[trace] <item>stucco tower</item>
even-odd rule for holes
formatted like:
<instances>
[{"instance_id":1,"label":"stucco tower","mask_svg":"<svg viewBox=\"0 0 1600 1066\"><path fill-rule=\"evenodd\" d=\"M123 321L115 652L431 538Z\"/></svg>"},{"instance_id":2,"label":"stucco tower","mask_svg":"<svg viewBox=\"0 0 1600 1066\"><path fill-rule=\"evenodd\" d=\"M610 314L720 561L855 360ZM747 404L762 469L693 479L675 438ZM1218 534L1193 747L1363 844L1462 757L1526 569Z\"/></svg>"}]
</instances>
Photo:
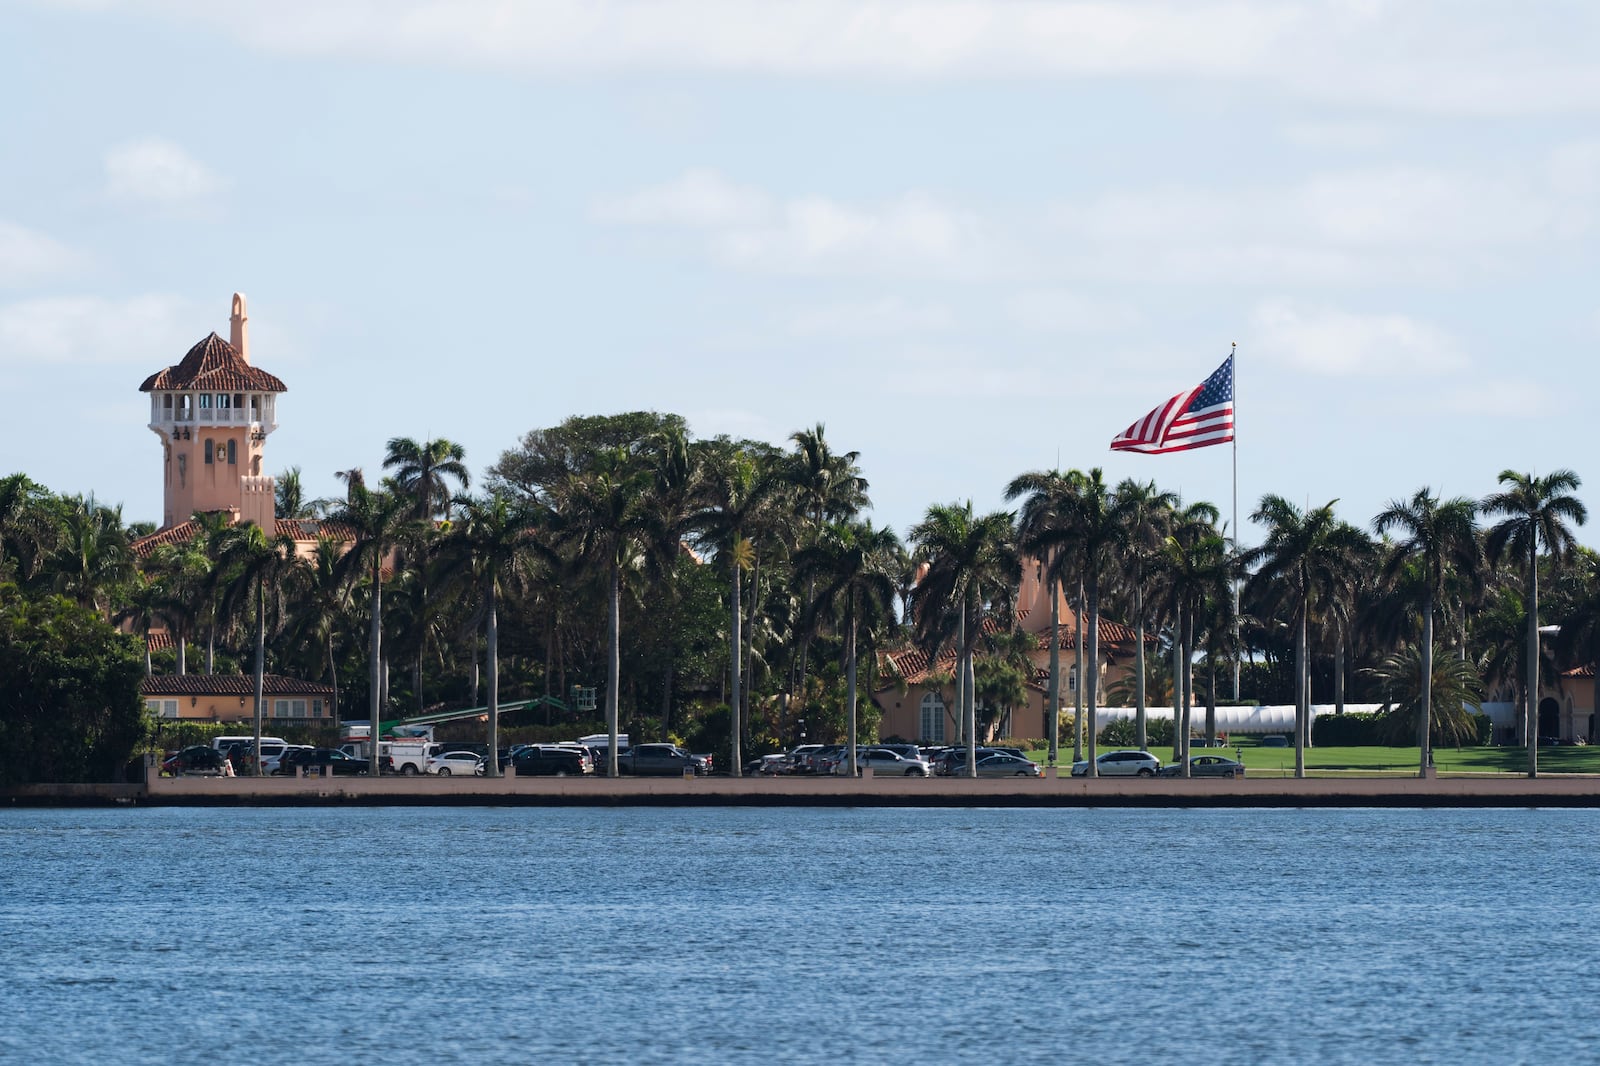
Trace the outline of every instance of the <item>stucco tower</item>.
<instances>
[{"instance_id":1,"label":"stucco tower","mask_svg":"<svg viewBox=\"0 0 1600 1066\"><path fill-rule=\"evenodd\" d=\"M233 295L229 341L224 341L214 332L192 347L180 362L149 377L139 388L151 395L150 429L161 439L163 451L164 504L162 529L187 521L195 512L229 511L236 521L254 521L271 535L275 527L275 480L263 473L264 440L275 428L275 395L288 391L281 379L250 364L245 296Z\"/></svg>"}]
</instances>

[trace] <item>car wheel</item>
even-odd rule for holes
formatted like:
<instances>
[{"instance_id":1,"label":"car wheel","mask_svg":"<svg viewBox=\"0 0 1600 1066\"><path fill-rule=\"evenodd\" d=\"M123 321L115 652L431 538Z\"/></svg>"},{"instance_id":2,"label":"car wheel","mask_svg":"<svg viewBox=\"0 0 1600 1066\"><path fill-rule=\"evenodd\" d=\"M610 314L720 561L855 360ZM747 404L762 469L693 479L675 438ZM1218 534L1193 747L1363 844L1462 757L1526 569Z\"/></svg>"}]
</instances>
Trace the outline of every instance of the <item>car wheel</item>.
<instances>
[{"instance_id":1,"label":"car wheel","mask_svg":"<svg viewBox=\"0 0 1600 1066\"><path fill-rule=\"evenodd\" d=\"M401 770L402 776L414 776L418 773L416 766L410 763L406 763Z\"/></svg>"},{"instance_id":2,"label":"car wheel","mask_svg":"<svg viewBox=\"0 0 1600 1066\"><path fill-rule=\"evenodd\" d=\"M556 771L554 775L558 777L563 777L568 776L568 772L563 769Z\"/></svg>"},{"instance_id":3,"label":"car wheel","mask_svg":"<svg viewBox=\"0 0 1600 1066\"><path fill-rule=\"evenodd\" d=\"M438 776L451 776L451 768L447 767L441 767L438 771Z\"/></svg>"},{"instance_id":4,"label":"car wheel","mask_svg":"<svg viewBox=\"0 0 1600 1066\"><path fill-rule=\"evenodd\" d=\"M1154 771L1146 767L1138 771L1138 776L1143 777L1154 777Z\"/></svg>"},{"instance_id":5,"label":"car wheel","mask_svg":"<svg viewBox=\"0 0 1600 1066\"><path fill-rule=\"evenodd\" d=\"M1015 774L1014 776L1023 777L1029 776L1028 772L1019 770Z\"/></svg>"},{"instance_id":6,"label":"car wheel","mask_svg":"<svg viewBox=\"0 0 1600 1066\"><path fill-rule=\"evenodd\" d=\"M1235 771L1231 769L1225 771L1223 777L1231 779L1235 777Z\"/></svg>"}]
</instances>

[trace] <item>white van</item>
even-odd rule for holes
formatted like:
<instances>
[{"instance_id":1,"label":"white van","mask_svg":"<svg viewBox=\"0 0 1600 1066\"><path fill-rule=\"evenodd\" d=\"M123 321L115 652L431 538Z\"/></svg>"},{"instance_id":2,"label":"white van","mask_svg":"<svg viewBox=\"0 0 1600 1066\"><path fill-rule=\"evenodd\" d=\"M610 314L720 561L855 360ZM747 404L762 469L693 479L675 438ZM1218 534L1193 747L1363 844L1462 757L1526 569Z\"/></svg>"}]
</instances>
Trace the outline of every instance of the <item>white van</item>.
<instances>
[{"instance_id":1,"label":"white van","mask_svg":"<svg viewBox=\"0 0 1600 1066\"><path fill-rule=\"evenodd\" d=\"M262 774L271 774L276 772L279 761L289 746L283 738L265 736L261 738L260 760ZM213 738L213 747L225 754L234 744L253 745L255 739L253 735L221 736ZM241 768L235 767L236 772Z\"/></svg>"}]
</instances>

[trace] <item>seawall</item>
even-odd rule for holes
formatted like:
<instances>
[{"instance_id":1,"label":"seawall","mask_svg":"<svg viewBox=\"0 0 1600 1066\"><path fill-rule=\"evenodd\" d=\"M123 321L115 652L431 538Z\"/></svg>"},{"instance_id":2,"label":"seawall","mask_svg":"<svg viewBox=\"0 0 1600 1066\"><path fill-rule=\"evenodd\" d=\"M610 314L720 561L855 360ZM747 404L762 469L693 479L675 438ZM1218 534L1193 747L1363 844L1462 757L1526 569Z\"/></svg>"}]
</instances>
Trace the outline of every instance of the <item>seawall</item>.
<instances>
[{"instance_id":1,"label":"seawall","mask_svg":"<svg viewBox=\"0 0 1600 1066\"><path fill-rule=\"evenodd\" d=\"M1600 807L1600 777L1571 775L1538 777L1501 775L1433 778L1387 777L1200 779L1128 779L1042 778L1032 779L755 777L751 778L427 778L420 777L262 778L162 777L140 785L28 785L0 791L0 806L446 806L450 805L555 806L1110 807L1502 807L1519 806Z\"/></svg>"}]
</instances>

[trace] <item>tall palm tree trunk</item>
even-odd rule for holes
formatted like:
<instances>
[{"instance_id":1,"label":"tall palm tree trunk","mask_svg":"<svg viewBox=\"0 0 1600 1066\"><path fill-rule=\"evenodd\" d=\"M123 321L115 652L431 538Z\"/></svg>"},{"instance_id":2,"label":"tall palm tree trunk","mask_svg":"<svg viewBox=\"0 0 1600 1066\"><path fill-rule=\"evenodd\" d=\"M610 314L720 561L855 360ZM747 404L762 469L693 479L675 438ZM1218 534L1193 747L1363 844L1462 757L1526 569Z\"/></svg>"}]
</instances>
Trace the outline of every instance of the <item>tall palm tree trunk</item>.
<instances>
[{"instance_id":1,"label":"tall palm tree trunk","mask_svg":"<svg viewBox=\"0 0 1600 1066\"><path fill-rule=\"evenodd\" d=\"M1089 611L1087 660L1088 673L1083 683L1086 693L1088 720L1088 776L1097 776L1096 755L1097 751L1099 650L1099 589L1098 572L1091 571L1087 584L1087 604Z\"/></svg>"},{"instance_id":2,"label":"tall palm tree trunk","mask_svg":"<svg viewBox=\"0 0 1600 1066\"><path fill-rule=\"evenodd\" d=\"M178 638L177 653L177 673L184 676L187 672L186 666L187 652L187 644L186 633L180 631Z\"/></svg>"},{"instance_id":3,"label":"tall palm tree trunk","mask_svg":"<svg viewBox=\"0 0 1600 1066\"><path fill-rule=\"evenodd\" d=\"M1183 745L1183 693L1181 664L1183 656L1182 626L1183 610L1181 599L1175 597L1172 630L1172 695L1173 699L1172 736L1173 760L1184 768L1181 772L1187 773L1185 752Z\"/></svg>"},{"instance_id":4,"label":"tall palm tree trunk","mask_svg":"<svg viewBox=\"0 0 1600 1066\"><path fill-rule=\"evenodd\" d=\"M1334 672L1334 691L1335 713L1341 716L1345 710L1345 679L1346 657L1345 624L1341 621L1336 623L1336 638Z\"/></svg>"},{"instance_id":5,"label":"tall palm tree trunk","mask_svg":"<svg viewBox=\"0 0 1600 1066\"><path fill-rule=\"evenodd\" d=\"M1529 568L1529 607L1527 653L1528 658L1526 720L1528 751L1528 777L1533 778L1538 776L1538 727L1539 655L1538 612L1537 535L1530 535Z\"/></svg>"},{"instance_id":6,"label":"tall palm tree trunk","mask_svg":"<svg viewBox=\"0 0 1600 1066\"><path fill-rule=\"evenodd\" d=\"M334 656L333 632L330 626L326 639L326 647L332 692L330 715L332 724L337 727L340 720L340 713L337 665Z\"/></svg>"},{"instance_id":7,"label":"tall palm tree trunk","mask_svg":"<svg viewBox=\"0 0 1600 1066\"><path fill-rule=\"evenodd\" d=\"M1049 658L1049 677L1046 714L1049 743L1048 763L1052 768L1057 764L1059 751L1060 669L1059 626L1059 588L1056 580L1053 576L1048 583L1051 606Z\"/></svg>"},{"instance_id":8,"label":"tall palm tree trunk","mask_svg":"<svg viewBox=\"0 0 1600 1066\"><path fill-rule=\"evenodd\" d=\"M962 603L958 633L960 652L958 659L960 713L966 748L965 776L976 777L976 737L973 693L972 652L967 636L969 623L970 595Z\"/></svg>"},{"instance_id":9,"label":"tall palm tree trunk","mask_svg":"<svg viewBox=\"0 0 1600 1066\"><path fill-rule=\"evenodd\" d=\"M607 637L608 643L606 717L609 742L607 762L607 776L613 778L618 777L619 705L620 662L620 565L614 561L611 566L608 599Z\"/></svg>"},{"instance_id":10,"label":"tall palm tree trunk","mask_svg":"<svg viewBox=\"0 0 1600 1066\"><path fill-rule=\"evenodd\" d=\"M382 601L381 574L381 553L376 553L372 578L369 638L369 776L376 778L380 773L379 746L382 689L381 605Z\"/></svg>"},{"instance_id":11,"label":"tall palm tree trunk","mask_svg":"<svg viewBox=\"0 0 1600 1066\"><path fill-rule=\"evenodd\" d=\"M1074 650L1075 658L1074 675L1075 681L1074 692L1075 706L1074 729L1074 762L1082 761L1084 757L1083 734L1084 730L1083 701L1084 673L1082 608L1083 598L1083 584L1080 576L1077 597L1073 605L1075 625ZM1094 769L1091 762L1090 773Z\"/></svg>"},{"instance_id":12,"label":"tall palm tree trunk","mask_svg":"<svg viewBox=\"0 0 1600 1066\"><path fill-rule=\"evenodd\" d=\"M741 632L742 608L741 568L734 552L730 553L732 575L730 660L731 678L730 706L731 718L731 764L730 771L734 777L742 777L742 759L741 674L743 645Z\"/></svg>"},{"instance_id":13,"label":"tall palm tree trunk","mask_svg":"<svg viewBox=\"0 0 1600 1066\"><path fill-rule=\"evenodd\" d=\"M1432 764L1431 741L1431 702L1434 646L1433 590L1430 583L1424 594L1421 669L1419 731L1418 737L1420 766L1419 777L1427 777Z\"/></svg>"},{"instance_id":14,"label":"tall palm tree trunk","mask_svg":"<svg viewBox=\"0 0 1600 1066\"><path fill-rule=\"evenodd\" d=\"M1180 657L1173 682L1180 692L1181 720L1174 723L1181 741L1181 764L1183 776L1191 776L1190 762L1193 695L1192 688L1192 638L1194 609L1187 606L1180 614L1179 631Z\"/></svg>"},{"instance_id":15,"label":"tall palm tree trunk","mask_svg":"<svg viewBox=\"0 0 1600 1066\"><path fill-rule=\"evenodd\" d=\"M500 777L498 750L499 685L498 680L498 630L497 597L492 583L486 594L486 627L488 750L485 766L485 776Z\"/></svg>"},{"instance_id":16,"label":"tall palm tree trunk","mask_svg":"<svg viewBox=\"0 0 1600 1066\"><path fill-rule=\"evenodd\" d=\"M859 772L857 743L858 735L857 682L857 623L854 605L854 588L847 592L846 608L848 615L846 641L847 669L847 717L849 734L848 745L848 773L852 778Z\"/></svg>"},{"instance_id":17,"label":"tall palm tree trunk","mask_svg":"<svg viewBox=\"0 0 1600 1066\"><path fill-rule=\"evenodd\" d=\"M1136 731L1137 747L1144 751L1148 745L1145 640L1145 625L1142 602L1142 590L1136 592L1136 640L1135 657Z\"/></svg>"},{"instance_id":18,"label":"tall palm tree trunk","mask_svg":"<svg viewBox=\"0 0 1600 1066\"><path fill-rule=\"evenodd\" d=\"M253 777L259 774L261 767L261 743L264 709L264 682L265 664L264 657L265 635L265 584L257 580L256 610L255 661L253 686L254 708L254 745L251 757L250 773Z\"/></svg>"},{"instance_id":19,"label":"tall palm tree trunk","mask_svg":"<svg viewBox=\"0 0 1600 1066\"><path fill-rule=\"evenodd\" d=\"M1310 721L1306 667L1309 603L1309 597L1303 594L1301 600L1295 646L1296 747L1295 760L1295 776L1302 779L1305 775L1305 750Z\"/></svg>"}]
</instances>

